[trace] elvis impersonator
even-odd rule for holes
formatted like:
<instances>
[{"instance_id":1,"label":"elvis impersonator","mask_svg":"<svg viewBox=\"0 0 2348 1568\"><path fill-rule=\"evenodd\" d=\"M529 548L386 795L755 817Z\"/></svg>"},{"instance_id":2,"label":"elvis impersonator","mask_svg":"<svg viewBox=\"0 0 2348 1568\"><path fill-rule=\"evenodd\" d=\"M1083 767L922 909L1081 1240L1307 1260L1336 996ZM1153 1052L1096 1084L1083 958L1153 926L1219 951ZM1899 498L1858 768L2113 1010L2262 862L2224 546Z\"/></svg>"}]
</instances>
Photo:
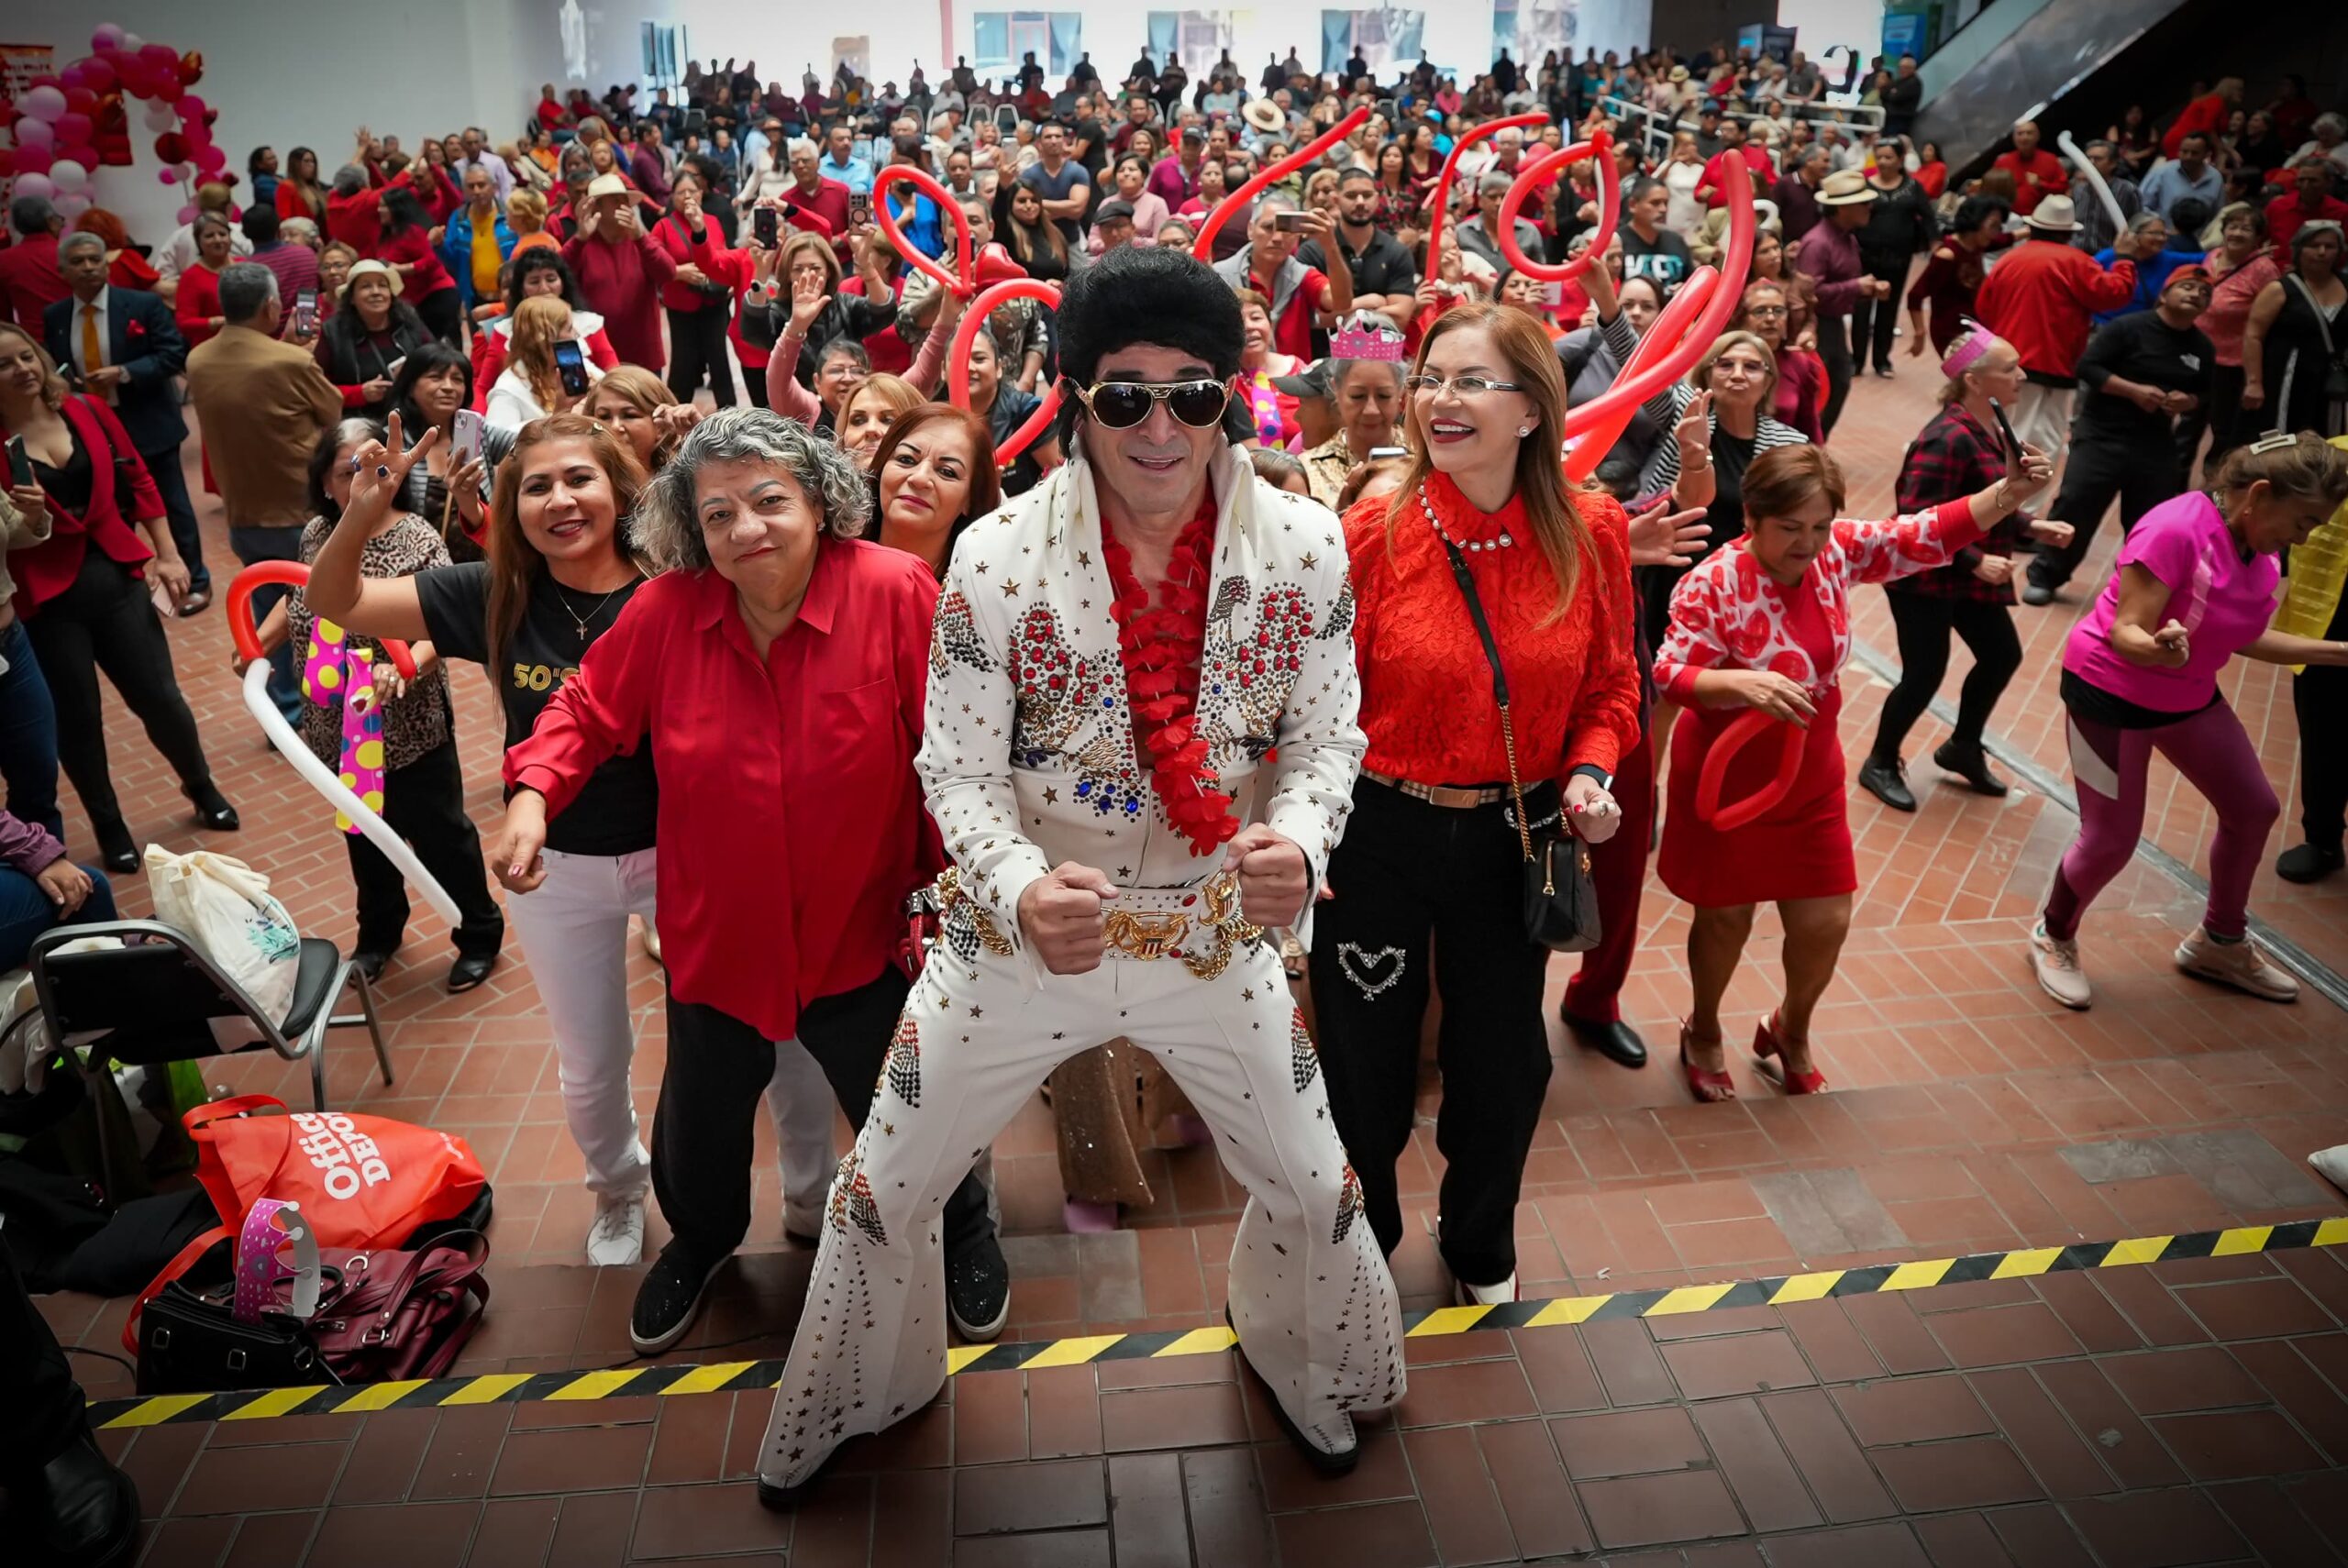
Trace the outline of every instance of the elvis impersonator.
<instances>
[{"instance_id":1,"label":"elvis impersonator","mask_svg":"<svg viewBox=\"0 0 2348 1568\"><path fill-rule=\"evenodd\" d=\"M1065 466L960 538L936 609L918 772L953 864L937 884L942 933L905 1005L871 1115L837 1176L804 1309L764 1438L760 1499L788 1508L844 1438L880 1430L931 1400L947 1374L939 1214L947 1196L1038 1084L1063 1060L1120 1035L1156 1055L1214 1130L1224 1162L1250 1192L1230 1259L1228 1314L1245 1360L1272 1393L1289 1434L1317 1470L1338 1474L1357 1457L1351 1412L1390 1407L1405 1388L1396 1293L1329 1113L1320 1064L1263 929L1301 924L1341 832L1361 755L1346 553L1327 511L1257 481L1237 439L1246 419L1229 392L1243 346L1238 302L1204 265L1177 249L1124 248L1070 281L1059 306Z\"/></svg>"}]
</instances>

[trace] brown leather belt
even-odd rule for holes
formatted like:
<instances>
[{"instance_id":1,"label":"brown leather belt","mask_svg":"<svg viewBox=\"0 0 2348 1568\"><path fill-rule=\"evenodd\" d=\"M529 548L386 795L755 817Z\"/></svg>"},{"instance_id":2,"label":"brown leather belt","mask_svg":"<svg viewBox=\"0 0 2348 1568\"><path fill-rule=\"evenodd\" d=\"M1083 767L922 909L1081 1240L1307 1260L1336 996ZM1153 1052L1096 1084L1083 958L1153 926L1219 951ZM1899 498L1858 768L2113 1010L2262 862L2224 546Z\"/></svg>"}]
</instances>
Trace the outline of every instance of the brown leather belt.
<instances>
[{"instance_id":1,"label":"brown leather belt","mask_svg":"<svg viewBox=\"0 0 2348 1568\"><path fill-rule=\"evenodd\" d=\"M1507 785L1500 785L1468 788L1426 785L1381 774L1365 767L1359 770L1360 777L1426 803L1447 809L1474 809L1506 800L1511 792Z\"/></svg>"}]
</instances>

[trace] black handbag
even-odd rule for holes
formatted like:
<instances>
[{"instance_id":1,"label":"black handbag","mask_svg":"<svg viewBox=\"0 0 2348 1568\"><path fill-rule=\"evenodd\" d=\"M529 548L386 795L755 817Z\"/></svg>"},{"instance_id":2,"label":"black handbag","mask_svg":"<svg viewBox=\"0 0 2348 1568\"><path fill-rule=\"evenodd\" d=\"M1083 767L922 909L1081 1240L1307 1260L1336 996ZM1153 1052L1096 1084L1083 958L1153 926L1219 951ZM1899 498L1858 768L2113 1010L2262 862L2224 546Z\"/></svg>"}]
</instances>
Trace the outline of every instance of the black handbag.
<instances>
[{"instance_id":1,"label":"black handbag","mask_svg":"<svg viewBox=\"0 0 2348 1568\"><path fill-rule=\"evenodd\" d=\"M138 1392L141 1397L225 1389L252 1389L338 1384L343 1380L327 1365L306 1323L282 1314L264 1312L257 1323L239 1322L230 1310L232 1239L216 1228L195 1239L141 1297L124 1335L136 1356Z\"/></svg>"},{"instance_id":2,"label":"black handbag","mask_svg":"<svg viewBox=\"0 0 2348 1568\"><path fill-rule=\"evenodd\" d=\"M1507 756L1514 819L1523 859L1523 915L1527 939L1554 951L1572 953L1592 949L1601 941L1601 926L1587 845L1576 835L1533 834L1517 764L1509 692L1500 653L1463 554L1452 541L1436 529L1490 663ZM1567 824L1560 801L1560 823Z\"/></svg>"}]
</instances>

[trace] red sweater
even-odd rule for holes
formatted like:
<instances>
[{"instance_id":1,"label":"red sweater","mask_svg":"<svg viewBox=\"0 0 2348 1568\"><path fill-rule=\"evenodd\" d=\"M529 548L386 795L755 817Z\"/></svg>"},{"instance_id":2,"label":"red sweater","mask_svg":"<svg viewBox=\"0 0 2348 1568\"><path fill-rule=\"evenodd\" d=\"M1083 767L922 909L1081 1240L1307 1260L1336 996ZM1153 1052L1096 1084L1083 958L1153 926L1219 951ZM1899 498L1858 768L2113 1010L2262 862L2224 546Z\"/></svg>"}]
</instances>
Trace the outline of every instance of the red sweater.
<instances>
[{"instance_id":1,"label":"red sweater","mask_svg":"<svg viewBox=\"0 0 2348 1568\"><path fill-rule=\"evenodd\" d=\"M2027 216L2045 195L2068 193L2070 175L2061 159L2041 148L2025 159L2013 149L1998 156L1991 168L2009 171L2014 178L2015 193L2011 208L2017 216Z\"/></svg>"},{"instance_id":2,"label":"red sweater","mask_svg":"<svg viewBox=\"0 0 2348 1568\"><path fill-rule=\"evenodd\" d=\"M616 245L585 234L566 243L560 253L577 278L582 301L604 318L606 334L624 362L659 372L666 366L661 337L660 293L673 277L677 261L648 235Z\"/></svg>"},{"instance_id":3,"label":"red sweater","mask_svg":"<svg viewBox=\"0 0 2348 1568\"><path fill-rule=\"evenodd\" d=\"M2137 282L2135 266L2127 259L2115 259L2108 271L2057 235L2026 240L1989 271L1976 298L1977 319L2015 348L2025 372L2040 381L2066 387L2075 383L2077 363L2085 350L2096 312L2119 309L2132 300Z\"/></svg>"},{"instance_id":4,"label":"red sweater","mask_svg":"<svg viewBox=\"0 0 2348 1568\"><path fill-rule=\"evenodd\" d=\"M217 330L211 319L222 315L218 286L220 275L200 260L189 266L181 274L174 303L176 319L186 346L191 349L214 337Z\"/></svg>"},{"instance_id":5,"label":"red sweater","mask_svg":"<svg viewBox=\"0 0 2348 1568\"><path fill-rule=\"evenodd\" d=\"M650 237L670 257L673 267L694 261L694 247L681 218L672 214L663 216L650 229ZM666 309L692 314L705 308L723 310L729 308L730 300L705 293L671 277L661 288L660 303ZM703 245L714 246L723 244L723 231L714 218L704 212L702 222Z\"/></svg>"},{"instance_id":6,"label":"red sweater","mask_svg":"<svg viewBox=\"0 0 2348 1568\"><path fill-rule=\"evenodd\" d=\"M350 246L363 259L377 258L381 231L378 192L371 186L348 196L330 192L327 200L327 237Z\"/></svg>"},{"instance_id":7,"label":"red sweater","mask_svg":"<svg viewBox=\"0 0 2348 1568\"><path fill-rule=\"evenodd\" d=\"M326 204L315 207L299 188L290 180L281 178L275 189L274 204L282 219L299 217L322 225L327 217L331 204L330 198Z\"/></svg>"},{"instance_id":8,"label":"red sweater","mask_svg":"<svg viewBox=\"0 0 2348 1568\"><path fill-rule=\"evenodd\" d=\"M2162 151L2166 158L2176 159L2185 136L2198 132L2208 135L2213 147L2231 116L2231 107L2223 97L2213 92L2190 101L2162 138Z\"/></svg>"},{"instance_id":9,"label":"red sweater","mask_svg":"<svg viewBox=\"0 0 2348 1568\"><path fill-rule=\"evenodd\" d=\"M456 286L429 240L428 231L419 227L411 227L393 237L380 238L375 254L379 259L394 266L412 265L413 270L403 273L402 297L413 305L437 293Z\"/></svg>"}]
</instances>

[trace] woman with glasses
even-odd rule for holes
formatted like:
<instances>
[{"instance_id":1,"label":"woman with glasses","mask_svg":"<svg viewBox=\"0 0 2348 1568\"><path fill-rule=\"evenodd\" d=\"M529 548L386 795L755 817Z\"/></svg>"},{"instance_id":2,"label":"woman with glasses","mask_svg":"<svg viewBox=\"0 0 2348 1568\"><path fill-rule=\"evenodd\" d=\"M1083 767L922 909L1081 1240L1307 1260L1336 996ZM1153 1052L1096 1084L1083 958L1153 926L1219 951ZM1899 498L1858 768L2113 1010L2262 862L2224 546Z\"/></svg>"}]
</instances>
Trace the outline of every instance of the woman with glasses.
<instances>
[{"instance_id":1,"label":"woman with glasses","mask_svg":"<svg viewBox=\"0 0 2348 1568\"><path fill-rule=\"evenodd\" d=\"M1689 1092L1700 1103L1733 1099L1720 1010L1762 901L1776 903L1784 930L1782 1003L1758 1024L1753 1046L1756 1069L1788 1094L1814 1094L1827 1088L1811 1057L1811 1019L1836 969L1857 881L1848 819L1846 771L1837 732L1841 670L1850 653L1849 589L1942 566L2044 486L2053 469L2042 452L2026 447L2017 469L1986 488L1927 511L1878 522L1842 517L1845 491L1840 469L1823 448L1804 442L1762 454L1741 478L1745 536L1739 548L1715 551L1679 582L1653 670L1659 691L1678 705L1658 871L1666 888L1695 907L1688 950L1693 1006L1679 1032L1679 1060Z\"/></svg>"},{"instance_id":2,"label":"woman with glasses","mask_svg":"<svg viewBox=\"0 0 2348 1568\"><path fill-rule=\"evenodd\" d=\"M1778 374L1769 410L1778 422L1797 430L1813 443L1823 439L1819 421L1827 392L1826 368L1815 353L1791 345L1787 338L1791 312L1790 296L1783 284L1763 281L1748 284L1738 313L1732 322L1732 329L1752 333L1771 348Z\"/></svg>"},{"instance_id":3,"label":"woman with glasses","mask_svg":"<svg viewBox=\"0 0 2348 1568\"><path fill-rule=\"evenodd\" d=\"M1625 513L1600 491L1568 491L1558 459L1567 388L1547 336L1523 313L1495 304L1460 304L1435 319L1406 383L1411 468L1398 491L1356 504L1344 519L1357 606L1353 628L1368 751L1353 795L1353 818L1331 858L1310 956L1312 989L1336 1126L1362 1184L1364 1212L1390 1256L1405 1231L1396 1171L1415 1121L1421 1026L1433 984L1444 999L1438 1059L1445 1087L1435 1141L1445 1159L1437 1243L1464 1305L1515 1299L1514 1207L1551 1070L1542 1005L1549 950L1527 936L1523 908L1527 832L1603 842L1622 820L1609 782L1640 731Z\"/></svg>"}]
</instances>

